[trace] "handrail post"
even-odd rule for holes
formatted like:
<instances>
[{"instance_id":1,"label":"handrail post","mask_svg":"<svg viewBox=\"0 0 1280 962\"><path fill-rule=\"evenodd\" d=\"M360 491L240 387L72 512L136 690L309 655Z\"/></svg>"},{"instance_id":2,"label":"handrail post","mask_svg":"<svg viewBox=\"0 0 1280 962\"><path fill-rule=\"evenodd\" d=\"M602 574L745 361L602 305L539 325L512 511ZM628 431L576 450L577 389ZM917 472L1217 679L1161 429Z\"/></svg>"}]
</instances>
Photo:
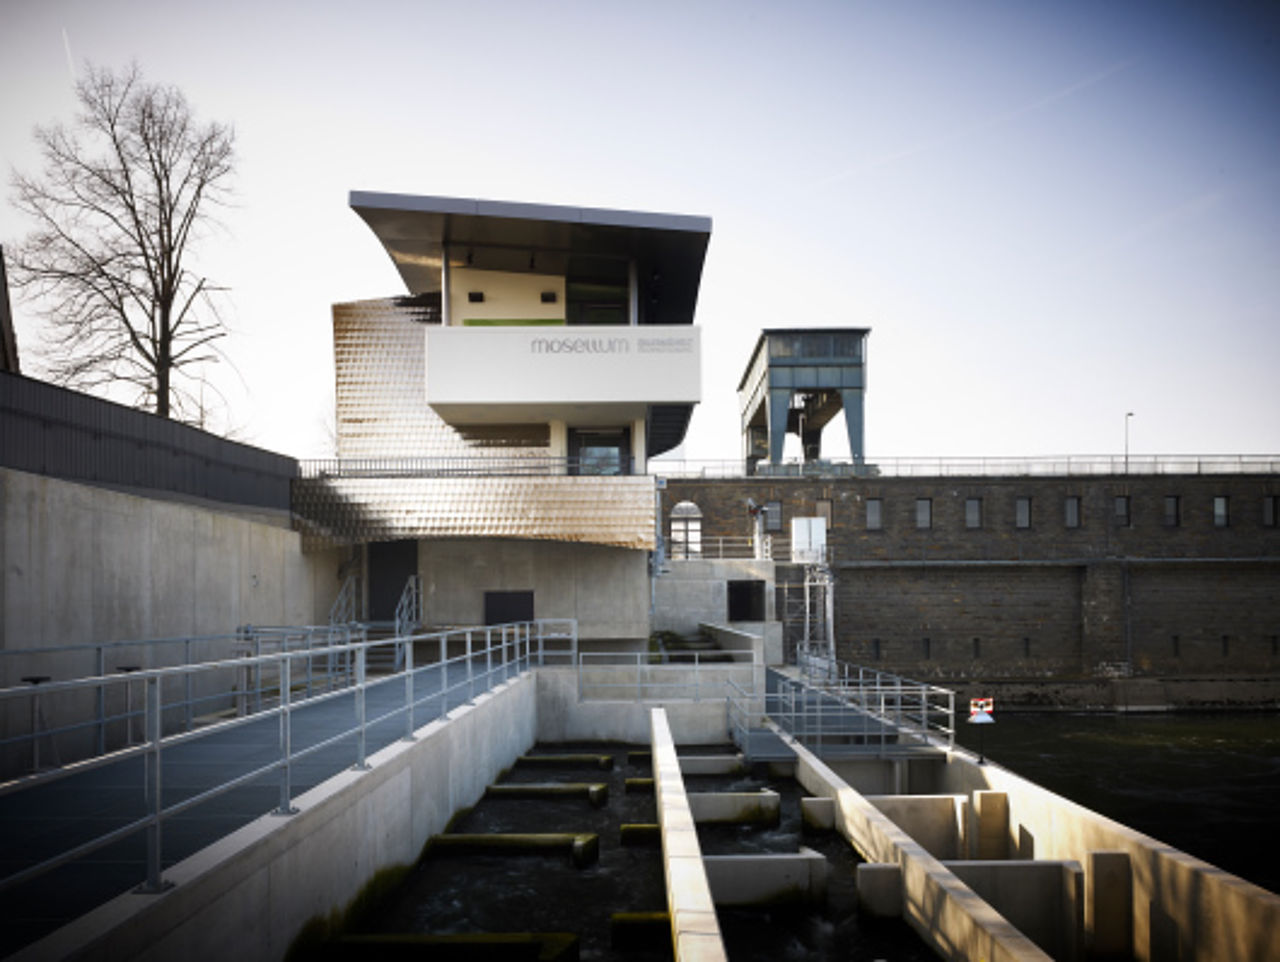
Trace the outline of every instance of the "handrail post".
<instances>
[{"instance_id":1,"label":"handrail post","mask_svg":"<svg viewBox=\"0 0 1280 962\"><path fill-rule=\"evenodd\" d=\"M447 714L448 708L448 687L447 682L448 670L447 666L448 654L448 631L443 631L439 636L439 668L440 706L437 718Z\"/></svg>"},{"instance_id":2,"label":"handrail post","mask_svg":"<svg viewBox=\"0 0 1280 962\"><path fill-rule=\"evenodd\" d=\"M486 690L492 687L492 650L491 627L485 626L485 649L486 667L485 686Z\"/></svg>"},{"instance_id":3,"label":"handrail post","mask_svg":"<svg viewBox=\"0 0 1280 962\"><path fill-rule=\"evenodd\" d=\"M405 676L405 702L406 728L403 741L414 741L414 655L414 647L411 641L406 645Z\"/></svg>"},{"instance_id":4,"label":"handrail post","mask_svg":"<svg viewBox=\"0 0 1280 962\"><path fill-rule=\"evenodd\" d=\"M149 821L146 830L146 880L135 891L141 894L156 894L172 886L163 879L161 870L162 822L161 712L160 686L158 677L152 676L145 680L145 730L148 745L144 767L145 777L144 792L148 808Z\"/></svg>"},{"instance_id":5,"label":"handrail post","mask_svg":"<svg viewBox=\"0 0 1280 962\"><path fill-rule=\"evenodd\" d=\"M106 686L104 681L100 681L96 689L97 733L97 754L102 755L106 753ZM96 675L99 679L103 679L106 673L105 664L105 645L99 644L96 648Z\"/></svg>"},{"instance_id":6,"label":"handrail post","mask_svg":"<svg viewBox=\"0 0 1280 962\"><path fill-rule=\"evenodd\" d=\"M280 699L279 728L281 763L281 771L279 791L279 804L274 814L283 815L296 814L298 810L291 805L291 770L292 758L291 735L291 668L290 659L286 648L279 665L280 688L281 692Z\"/></svg>"},{"instance_id":7,"label":"handrail post","mask_svg":"<svg viewBox=\"0 0 1280 962\"><path fill-rule=\"evenodd\" d=\"M187 637L184 641L183 664L185 669L184 674L184 731L191 731L193 727L193 690L192 677L190 669L191 661L191 649L192 639Z\"/></svg>"},{"instance_id":8,"label":"handrail post","mask_svg":"<svg viewBox=\"0 0 1280 962\"><path fill-rule=\"evenodd\" d=\"M262 635L255 632L253 636L253 647L255 660L253 665L254 687L254 713L260 713L262 708L262 691L263 679L262 662L259 660L262 654Z\"/></svg>"},{"instance_id":9,"label":"handrail post","mask_svg":"<svg viewBox=\"0 0 1280 962\"><path fill-rule=\"evenodd\" d=\"M356 651L356 675L355 706L357 726L357 759L353 768L357 770L364 770L370 767L366 760L366 660L367 648L362 644Z\"/></svg>"},{"instance_id":10,"label":"handrail post","mask_svg":"<svg viewBox=\"0 0 1280 962\"><path fill-rule=\"evenodd\" d=\"M472 647L472 634L471 630L466 630L465 636L466 673L467 685L467 698L468 702L472 701L475 697L473 680Z\"/></svg>"}]
</instances>

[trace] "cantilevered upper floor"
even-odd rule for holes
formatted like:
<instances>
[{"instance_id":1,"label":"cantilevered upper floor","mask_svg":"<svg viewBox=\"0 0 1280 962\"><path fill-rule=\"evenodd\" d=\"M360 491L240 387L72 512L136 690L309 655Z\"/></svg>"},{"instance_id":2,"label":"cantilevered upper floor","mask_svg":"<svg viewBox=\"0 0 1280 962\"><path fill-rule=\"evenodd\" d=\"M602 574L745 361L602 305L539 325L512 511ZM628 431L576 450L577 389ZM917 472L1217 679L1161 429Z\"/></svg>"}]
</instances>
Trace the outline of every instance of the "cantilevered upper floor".
<instances>
[{"instance_id":1,"label":"cantilevered upper floor","mask_svg":"<svg viewBox=\"0 0 1280 962\"><path fill-rule=\"evenodd\" d=\"M693 319L711 222L703 217L353 191L349 202L386 248L408 288L414 316L423 325L426 403L444 422L465 432L482 426L490 438L512 425L511 443L521 443L531 425L546 425L550 439L563 438L568 456L575 429L628 431L631 457L656 455L679 444L700 394L700 343Z\"/></svg>"}]
</instances>

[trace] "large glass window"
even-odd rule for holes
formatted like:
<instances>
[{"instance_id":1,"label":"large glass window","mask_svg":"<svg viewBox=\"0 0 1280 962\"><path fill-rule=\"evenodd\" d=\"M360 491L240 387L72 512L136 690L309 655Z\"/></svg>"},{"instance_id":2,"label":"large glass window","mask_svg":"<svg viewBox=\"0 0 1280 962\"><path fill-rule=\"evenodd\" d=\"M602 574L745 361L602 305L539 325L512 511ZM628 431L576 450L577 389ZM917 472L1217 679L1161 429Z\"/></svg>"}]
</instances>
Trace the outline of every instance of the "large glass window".
<instances>
[{"instance_id":1,"label":"large glass window","mask_svg":"<svg viewBox=\"0 0 1280 962\"><path fill-rule=\"evenodd\" d=\"M606 476L632 474L631 458L630 429L569 429L570 474Z\"/></svg>"}]
</instances>

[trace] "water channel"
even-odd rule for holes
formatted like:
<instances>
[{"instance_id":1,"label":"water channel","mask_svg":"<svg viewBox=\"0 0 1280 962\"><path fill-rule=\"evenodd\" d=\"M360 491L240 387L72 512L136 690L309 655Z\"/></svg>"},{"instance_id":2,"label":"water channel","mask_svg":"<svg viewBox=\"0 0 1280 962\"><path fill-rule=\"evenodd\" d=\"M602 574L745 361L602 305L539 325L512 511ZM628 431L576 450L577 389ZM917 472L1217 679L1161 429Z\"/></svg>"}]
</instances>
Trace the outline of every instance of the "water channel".
<instances>
[{"instance_id":1,"label":"water channel","mask_svg":"<svg viewBox=\"0 0 1280 962\"><path fill-rule=\"evenodd\" d=\"M438 854L429 850L403 883L366 916L351 934L397 933L570 932L578 936L580 959L655 962L671 958L667 923L660 924L658 944L613 939L610 921L612 913L664 911L666 904L660 848L621 845L621 824L656 822L655 797L634 782L651 776L646 746L592 744L539 746L530 755L578 752L613 756L611 769L515 765L499 784L591 781L608 784L608 803L596 809L584 799L524 799L487 797L454 820L450 833L594 832L599 835L599 860L579 868L565 855ZM779 824L699 826L699 839L705 854L796 853L802 844L827 856L831 871L825 897L821 902L720 909L719 916L729 957L736 962L778 962L782 960L898 960L902 962L928 962L936 956L903 921L866 919L857 913L853 873L859 857L837 833L805 831L800 810L802 790L794 780L761 770L735 775L685 777L689 792L754 792L768 787L782 796ZM681 754L711 754L728 748L681 749Z\"/></svg>"},{"instance_id":2,"label":"water channel","mask_svg":"<svg viewBox=\"0 0 1280 962\"><path fill-rule=\"evenodd\" d=\"M1280 713L1188 713L1130 714L1001 712L996 704L996 724L981 726L982 748L987 758L1053 791L1274 892L1280 892L1280 815ZM959 722L958 739L971 750L979 749L979 727Z\"/></svg>"}]
</instances>

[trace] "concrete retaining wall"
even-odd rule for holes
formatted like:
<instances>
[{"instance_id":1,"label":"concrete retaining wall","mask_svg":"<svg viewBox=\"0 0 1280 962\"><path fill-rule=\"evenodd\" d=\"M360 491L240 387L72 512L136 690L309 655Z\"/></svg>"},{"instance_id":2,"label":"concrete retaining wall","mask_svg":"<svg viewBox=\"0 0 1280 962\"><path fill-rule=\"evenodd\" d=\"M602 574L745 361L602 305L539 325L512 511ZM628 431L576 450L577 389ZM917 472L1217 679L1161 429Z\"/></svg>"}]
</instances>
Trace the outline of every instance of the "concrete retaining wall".
<instances>
[{"instance_id":1,"label":"concrete retaining wall","mask_svg":"<svg viewBox=\"0 0 1280 962\"><path fill-rule=\"evenodd\" d=\"M279 960L306 922L345 908L380 869L413 864L431 835L441 832L457 809L476 803L489 783L534 743L537 685L528 674L478 697L473 704L455 710L447 722L436 721L418 730L415 742L398 742L370 757L371 770L343 772L294 800L299 814L286 817L266 815L166 871L165 877L176 886L162 895L124 894L12 957L19 960L72 959L202 960L234 959L240 962Z\"/></svg>"}]
</instances>

